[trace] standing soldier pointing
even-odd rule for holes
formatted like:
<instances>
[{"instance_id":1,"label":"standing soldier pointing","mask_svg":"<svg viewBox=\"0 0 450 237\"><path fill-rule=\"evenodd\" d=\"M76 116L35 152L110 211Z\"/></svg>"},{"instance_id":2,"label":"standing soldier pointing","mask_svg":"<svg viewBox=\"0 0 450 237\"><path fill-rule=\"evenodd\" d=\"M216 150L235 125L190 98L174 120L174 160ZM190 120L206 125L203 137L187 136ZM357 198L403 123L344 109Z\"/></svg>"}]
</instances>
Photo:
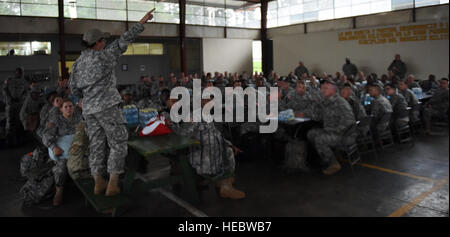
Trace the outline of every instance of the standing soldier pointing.
<instances>
[{"instance_id":1,"label":"standing soldier pointing","mask_svg":"<svg viewBox=\"0 0 450 237\"><path fill-rule=\"evenodd\" d=\"M70 90L76 96L83 98L82 110L86 123L87 131L90 143L89 145L90 149L89 164L95 183L94 194L97 195L103 194L106 189L106 196L113 196L120 193L120 189L118 186L119 175L124 172L125 158L127 155L127 150L128 132L125 124L125 120L119 107L119 103L123 101L116 87L117 81L115 74L115 67L120 56L126 51L129 44L137 38L138 34L144 30L144 24L153 18L152 12L156 9L152 9L134 26L129 31L124 33L121 37L105 47L106 39L110 35L97 29L91 29L84 33L82 44L85 48L72 67L69 83ZM107 171L109 174L109 183L103 178ZM109 154L109 156L106 163L106 155Z\"/></svg>"}]
</instances>

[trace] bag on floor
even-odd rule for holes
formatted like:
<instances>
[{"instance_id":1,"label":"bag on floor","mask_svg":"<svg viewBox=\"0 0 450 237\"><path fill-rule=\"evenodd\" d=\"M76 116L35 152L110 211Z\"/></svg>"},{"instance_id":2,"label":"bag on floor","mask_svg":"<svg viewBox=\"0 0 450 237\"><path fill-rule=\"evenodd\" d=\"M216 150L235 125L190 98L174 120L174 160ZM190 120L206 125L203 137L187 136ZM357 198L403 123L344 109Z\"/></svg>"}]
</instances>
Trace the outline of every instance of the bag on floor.
<instances>
[{"instance_id":1,"label":"bag on floor","mask_svg":"<svg viewBox=\"0 0 450 237\"><path fill-rule=\"evenodd\" d=\"M21 161L20 168L21 175L27 178L27 182L23 185L19 191L22 197L23 205L24 207L28 207L34 204L38 204L40 202L53 196L55 190L54 175L53 177L52 167L54 166L54 162L49 159L47 151L43 149L36 148L32 154L27 154L23 156Z\"/></svg>"},{"instance_id":2,"label":"bag on floor","mask_svg":"<svg viewBox=\"0 0 450 237\"><path fill-rule=\"evenodd\" d=\"M289 140L285 148L285 155L284 168L292 170L304 171L308 171L309 169L307 165L307 143L306 141L298 140Z\"/></svg>"},{"instance_id":3,"label":"bag on floor","mask_svg":"<svg viewBox=\"0 0 450 237\"><path fill-rule=\"evenodd\" d=\"M28 179L35 179L44 175L47 171L47 170L52 168L54 164L54 163L49 160L48 153L43 149L36 148L34 151L27 154L23 156L20 162L20 172L22 176Z\"/></svg>"}]
</instances>

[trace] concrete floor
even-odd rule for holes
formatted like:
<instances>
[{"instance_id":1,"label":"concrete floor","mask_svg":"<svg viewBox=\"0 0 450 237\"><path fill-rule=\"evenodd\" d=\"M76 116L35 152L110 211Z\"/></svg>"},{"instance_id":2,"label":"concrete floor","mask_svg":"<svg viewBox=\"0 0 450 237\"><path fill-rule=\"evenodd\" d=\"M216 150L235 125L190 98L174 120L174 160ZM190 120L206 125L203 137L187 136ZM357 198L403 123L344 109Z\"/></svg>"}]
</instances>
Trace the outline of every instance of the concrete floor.
<instances>
[{"instance_id":1,"label":"concrete floor","mask_svg":"<svg viewBox=\"0 0 450 237\"><path fill-rule=\"evenodd\" d=\"M394 149L380 153L377 160L374 156L364 157L360 164L356 166L353 174L348 164L343 164L343 169L334 176L325 176L317 172L293 174L286 174L276 166L272 160L237 161L236 186L247 193L247 199L236 201L220 198L212 185L202 192L202 202L188 208L169 199L163 192L153 191L133 197L133 203L124 214L124 216L177 217L188 217L196 215L219 216L275 216L288 217L299 216L303 217L320 216L328 217L343 216L418 216L449 217L449 136L448 127L434 128L435 133L431 136L422 135L416 138L415 146L396 145ZM58 208L51 207L51 199L33 207L22 209L20 196L18 191L24 182L19 173L19 161L22 155L33 150L32 144L20 148L0 150L0 216L106 216L96 213L91 207L85 207L83 197L74 184L69 182L66 188L64 204ZM167 163L162 157L150 165L151 175L167 173Z\"/></svg>"}]
</instances>

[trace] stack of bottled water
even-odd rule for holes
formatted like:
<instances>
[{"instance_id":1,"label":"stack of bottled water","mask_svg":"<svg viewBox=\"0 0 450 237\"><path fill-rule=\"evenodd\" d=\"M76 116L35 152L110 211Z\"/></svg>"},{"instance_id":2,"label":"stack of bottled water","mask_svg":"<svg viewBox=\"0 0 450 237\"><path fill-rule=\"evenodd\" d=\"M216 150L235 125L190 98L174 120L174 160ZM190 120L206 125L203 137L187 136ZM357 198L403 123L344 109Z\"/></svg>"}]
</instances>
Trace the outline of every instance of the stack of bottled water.
<instances>
[{"instance_id":1,"label":"stack of bottled water","mask_svg":"<svg viewBox=\"0 0 450 237\"><path fill-rule=\"evenodd\" d=\"M286 110L279 112L278 116L278 120L280 121L284 121L293 120L295 117L294 113L292 109L287 109L289 110Z\"/></svg>"},{"instance_id":2,"label":"stack of bottled water","mask_svg":"<svg viewBox=\"0 0 450 237\"><path fill-rule=\"evenodd\" d=\"M157 116L158 114L157 110L152 108L147 108L143 109L140 109L139 112L139 122L142 128L146 126L150 119L151 119Z\"/></svg>"},{"instance_id":3,"label":"stack of bottled water","mask_svg":"<svg viewBox=\"0 0 450 237\"><path fill-rule=\"evenodd\" d=\"M125 118L127 125L131 126L135 126L138 125L139 122L138 111L137 107L134 105L128 105L123 107L122 112Z\"/></svg>"},{"instance_id":4,"label":"stack of bottled water","mask_svg":"<svg viewBox=\"0 0 450 237\"><path fill-rule=\"evenodd\" d=\"M417 99L420 99L418 100L422 99L422 89L419 87L414 87L416 88L412 88L413 93L416 95Z\"/></svg>"}]
</instances>

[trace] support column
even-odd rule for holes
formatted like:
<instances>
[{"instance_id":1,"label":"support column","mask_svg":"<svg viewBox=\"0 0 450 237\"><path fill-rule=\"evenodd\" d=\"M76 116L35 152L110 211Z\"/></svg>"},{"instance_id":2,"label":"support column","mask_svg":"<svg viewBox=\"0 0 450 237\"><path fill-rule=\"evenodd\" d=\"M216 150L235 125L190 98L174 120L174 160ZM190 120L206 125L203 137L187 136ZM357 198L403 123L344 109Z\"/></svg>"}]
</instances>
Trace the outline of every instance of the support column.
<instances>
[{"instance_id":1,"label":"support column","mask_svg":"<svg viewBox=\"0 0 450 237\"><path fill-rule=\"evenodd\" d=\"M179 0L179 16L180 20L179 29L180 49L180 60L181 72L185 74L186 75L187 74L186 63L186 57L185 42L186 38L185 31L185 20L186 4L186 0Z\"/></svg>"},{"instance_id":2,"label":"support column","mask_svg":"<svg viewBox=\"0 0 450 237\"><path fill-rule=\"evenodd\" d=\"M262 62L262 69L264 76L268 77L267 76L273 69L273 46L272 41L267 39L267 16L268 4L268 0L261 0L261 30Z\"/></svg>"},{"instance_id":3,"label":"support column","mask_svg":"<svg viewBox=\"0 0 450 237\"><path fill-rule=\"evenodd\" d=\"M58 8L59 16L58 14L59 34L59 49L60 63L61 61L60 67L62 78L68 78L68 70L66 70L66 62L65 43L65 39L64 18L64 0L58 0Z\"/></svg>"}]
</instances>

